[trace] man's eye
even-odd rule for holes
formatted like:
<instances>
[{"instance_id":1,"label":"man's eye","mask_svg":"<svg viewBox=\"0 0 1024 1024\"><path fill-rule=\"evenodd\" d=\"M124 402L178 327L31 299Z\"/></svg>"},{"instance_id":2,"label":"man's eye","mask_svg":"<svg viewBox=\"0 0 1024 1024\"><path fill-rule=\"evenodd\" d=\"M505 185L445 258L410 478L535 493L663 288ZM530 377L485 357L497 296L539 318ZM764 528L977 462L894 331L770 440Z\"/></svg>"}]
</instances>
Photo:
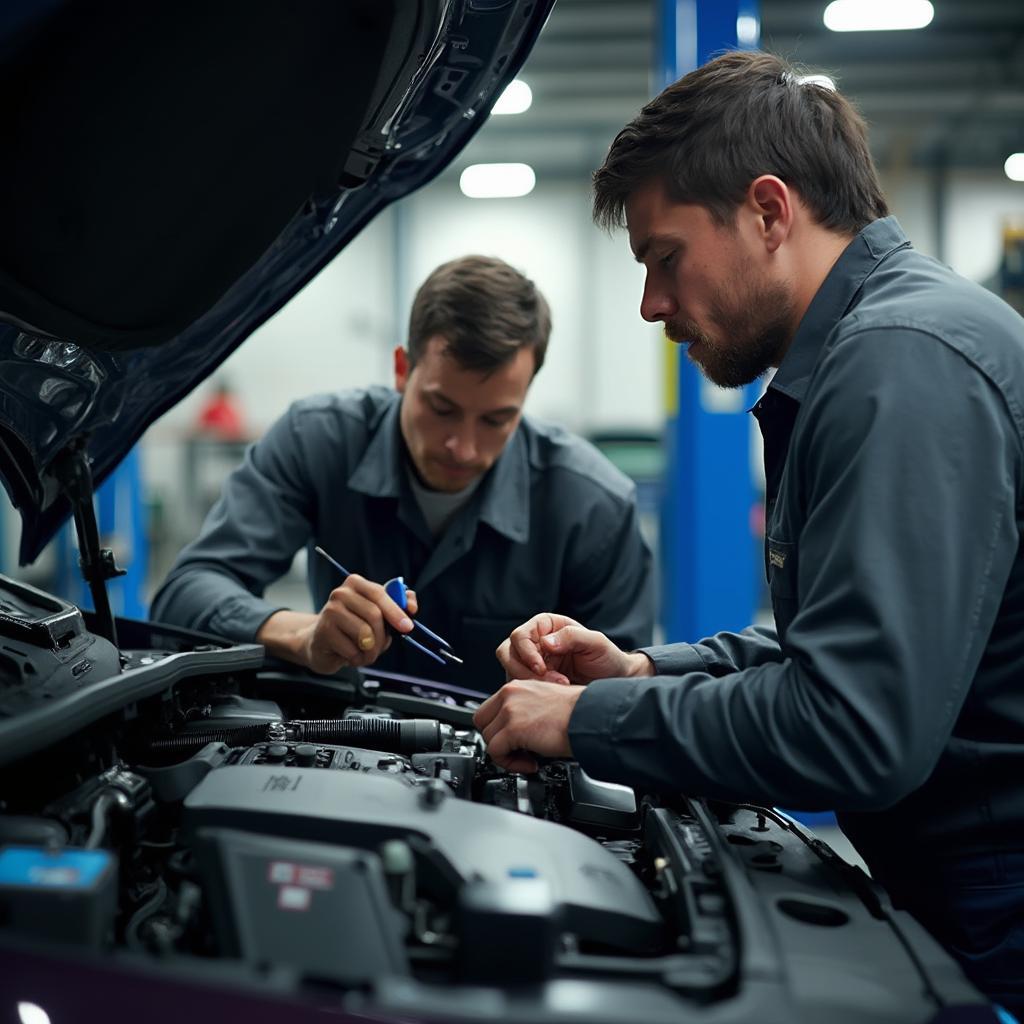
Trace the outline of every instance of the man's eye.
<instances>
[{"instance_id":1,"label":"man's eye","mask_svg":"<svg viewBox=\"0 0 1024 1024\"><path fill-rule=\"evenodd\" d=\"M504 418L502 419L496 419L484 416L483 421L486 426L497 429L503 428L508 425L509 419Z\"/></svg>"},{"instance_id":2,"label":"man's eye","mask_svg":"<svg viewBox=\"0 0 1024 1024\"><path fill-rule=\"evenodd\" d=\"M669 267L674 261L676 256L676 252L675 250L659 258L659 264L664 267Z\"/></svg>"},{"instance_id":3,"label":"man's eye","mask_svg":"<svg viewBox=\"0 0 1024 1024\"><path fill-rule=\"evenodd\" d=\"M455 413L451 408L434 406L432 404L431 408L434 414L440 417L450 417Z\"/></svg>"}]
</instances>

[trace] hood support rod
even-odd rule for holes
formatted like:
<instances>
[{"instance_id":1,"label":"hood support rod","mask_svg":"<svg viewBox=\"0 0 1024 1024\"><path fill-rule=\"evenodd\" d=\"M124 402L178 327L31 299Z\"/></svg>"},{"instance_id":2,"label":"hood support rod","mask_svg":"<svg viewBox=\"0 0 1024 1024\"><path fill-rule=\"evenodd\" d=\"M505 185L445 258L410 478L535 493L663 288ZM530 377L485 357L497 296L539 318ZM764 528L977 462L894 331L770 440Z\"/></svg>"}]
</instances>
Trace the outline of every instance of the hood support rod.
<instances>
[{"instance_id":1,"label":"hood support rod","mask_svg":"<svg viewBox=\"0 0 1024 1024\"><path fill-rule=\"evenodd\" d=\"M116 566L112 549L101 547L98 527L93 504L94 491L90 463L86 448L87 438L81 437L72 441L55 459L54 468L63 490L72 505L80 555L79 563L82 574L92 593L96 619L96 632L117 646L116 627L106 588L106 580L125 575L125 571Z\"/></svg>"}]
</instances>

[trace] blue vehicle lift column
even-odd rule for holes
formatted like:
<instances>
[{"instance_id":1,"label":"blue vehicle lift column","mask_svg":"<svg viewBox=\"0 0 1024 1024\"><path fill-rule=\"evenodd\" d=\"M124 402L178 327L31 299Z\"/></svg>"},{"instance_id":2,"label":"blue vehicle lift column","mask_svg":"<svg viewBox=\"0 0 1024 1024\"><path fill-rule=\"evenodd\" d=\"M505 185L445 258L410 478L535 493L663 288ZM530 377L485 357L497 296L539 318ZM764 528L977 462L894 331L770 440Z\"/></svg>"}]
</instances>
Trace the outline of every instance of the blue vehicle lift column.
<instances>
[{"instance_id":1,"label":"blue vehicle lift column","mask_svg":"<svg viewBox=\"0 0 1024 1024\"><path fill-rule=\"evenodd\" d=\"M666 341L666 457L661 530L662 574L662 623L667 641L691 641L723 629L741 629L751 623L756 609L758 560L750 523L754 494L751 471L749 406L756 400L757 389L724 390L708 383L673 343ZM759 45L759 21L757 0L660 0L659 91L724 49L751 48Z\"/></svg>"}]
</instances>

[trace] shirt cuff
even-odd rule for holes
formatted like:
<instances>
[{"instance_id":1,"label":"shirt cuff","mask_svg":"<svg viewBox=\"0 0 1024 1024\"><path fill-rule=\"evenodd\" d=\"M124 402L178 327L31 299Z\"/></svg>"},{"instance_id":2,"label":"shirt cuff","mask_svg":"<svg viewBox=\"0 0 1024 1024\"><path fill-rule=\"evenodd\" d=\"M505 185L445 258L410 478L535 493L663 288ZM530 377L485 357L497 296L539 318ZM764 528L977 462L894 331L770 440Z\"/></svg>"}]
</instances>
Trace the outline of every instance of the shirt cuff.
<instances>
[{"instance_id":1,"label":"shirt cuff","mask_svg":"<svg viewBox=\"0 0 1024 1024\"><path fill-rule=\"evenodd\" d=\"M620 767L614 741L618 723L624 710L633 703L633 696L640 683L649 683L649 679L639 680L622 678L598 680L590 683L577 701L568 725L568 736L572 754L588 774L597 779L614 772Z\"/></svg>"},{"instance_id":2,"label":"shirt cuff","mask_svg":"<svg viewBox=\"0 0 1024 1024\"><path fill-rule=\"evenodd\" d=\"M709 668L696 648L689 643L678 643L674 644L659 645L638 649L652 661L656 675L682 675L692 671L707 672Z\"/></svg>"},{"instance_id":3,"label":"shirt cuff","mask_svg":"<svg viewBox=\"0 0 1024 1024\"><path fill-rule=\"evenodd\" d=\"M231 596L222 601L215 609L209 620L208 632L241 642L255 642L256 635L263 623L272 615L278 611L285 610L284 606L277 606L260 598L236 596Z\"/></svg>"}]
</instances>

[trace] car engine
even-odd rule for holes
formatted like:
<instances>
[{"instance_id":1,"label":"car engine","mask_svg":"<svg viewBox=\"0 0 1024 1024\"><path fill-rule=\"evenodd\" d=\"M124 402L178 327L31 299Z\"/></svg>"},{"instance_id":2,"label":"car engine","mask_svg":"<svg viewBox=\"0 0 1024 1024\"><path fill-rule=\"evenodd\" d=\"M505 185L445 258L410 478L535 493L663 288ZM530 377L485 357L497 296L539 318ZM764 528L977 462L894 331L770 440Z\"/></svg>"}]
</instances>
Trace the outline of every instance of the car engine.
<instances>
[{"instance_id":1,"label":"car engine","mask_svg":"<svg viewBox=\"0 0 1024 1024\"><path fill-rule=\"evenodd\" d=\"M96 635L77 608L0 577L0 944L9 975L23 983L52 974L52 957L175 978L176 987L226 978L250 991L286 992L333 1008L390 1019L661 1021L929 1020L943 1005L981 1003L954 964L908 916L892 910L883 891L786 816L767 807L716 804L679 794L642 794L591 778L574 761L549 760L532 776L509 774L490 761L472 722L475 699L438 683L372 672L331 679L264 664L262 650L155 625L118 620L119 647Z\"/></svg>"}]
</instances>

